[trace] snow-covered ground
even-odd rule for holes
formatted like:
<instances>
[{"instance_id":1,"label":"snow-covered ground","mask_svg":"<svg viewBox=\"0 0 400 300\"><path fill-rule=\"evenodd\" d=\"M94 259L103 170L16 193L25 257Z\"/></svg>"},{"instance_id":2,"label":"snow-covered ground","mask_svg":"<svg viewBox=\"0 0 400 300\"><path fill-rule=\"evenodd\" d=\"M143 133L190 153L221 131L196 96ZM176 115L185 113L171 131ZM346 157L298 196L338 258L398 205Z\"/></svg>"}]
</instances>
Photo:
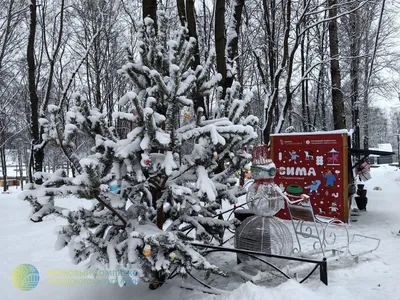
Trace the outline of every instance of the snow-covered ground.
<instances>
[{"instance_id":1,"label":"snow-covered ground","mask_svg":"<svg viewBox=\"0 0 400 300\"><path fill-rule=\"evenodd\" d=\"M0 194L0 254L2 267L0 271L0 300L43 299L119 299L148 300L152 299L175 300L202 300L209 299L228 300L294 299L298 300L329 299L375 300L380 299L394 300L400 298L400 261L398 251L400 243L400 238L397 234L400 228L400 171L396 167L382 166L371 170L373 178L366 183L368 201L367 212L361 212L356 222L350 226L351 233L358 233L381 238L381 245L379 249L363 258L359 264L350 264L345 267L328 268L329 287L318 281L318 276L314 276L303 284L290 280L274 286L257 286L249 282L237 282L230 285L234 290L227 295L217 296L179 288L177 282L171 281L155 291L149 291L147 284L129 285L123 288L110 284L80 284L64 285L47 283L49 270L84 270L84 265L74 266L69 262L68 249L54 251L55 236L54 227L65 222L53 216L46 218L44 222L33 224L28 218L30 206L17 198L18 190L12 189L12 194ZM30 291L21 291L12 284L12 270L20 264L32 264L38 269L40 276L40 283ZM85 200L70 198L63 200L63 207L86 206ZM221 266L228 263L228 257L232 260L232 256L227 256L226 261L220 261ZM378 185L383 190L372 190Z\"/></svg>"}]
</instances>

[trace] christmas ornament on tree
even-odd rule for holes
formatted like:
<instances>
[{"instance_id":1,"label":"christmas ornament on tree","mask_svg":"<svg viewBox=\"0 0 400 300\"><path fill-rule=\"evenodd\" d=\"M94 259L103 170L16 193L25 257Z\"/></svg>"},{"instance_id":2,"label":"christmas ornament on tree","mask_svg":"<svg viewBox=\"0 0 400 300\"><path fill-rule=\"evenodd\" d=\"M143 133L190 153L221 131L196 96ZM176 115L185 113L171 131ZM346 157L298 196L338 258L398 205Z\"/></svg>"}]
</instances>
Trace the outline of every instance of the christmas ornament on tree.
<instances>
[{"instance_id":1,"label":"christmas ornament on tree","mask_svg":"<svg viewBox=\"0 0 400 300\"><path fill-rule=\"evenodd\" d=\"M172 252L171 254L170 252L169 259L172 261L176 259L176 253Z\"/></svg>"},{"instance_id":2,"label":"christmas ornament on tree","mask_svg":"<svg viewBox=\"0 0 400 300\"><path fill-rule=\"evenodd\" d=\"M118 183L115 179L112 183L111 181L110 187L110 191L114 193L115 193L117 192L119 188L118 185Z\"/></svg>"},{"instance_id":3,"label":"christmas ornament on tree","mask_svg":"<svg viewBox=\"0 0 400 300\"><path fill-rule=\"evenodd\" d=\"M145 245L145 246L142 253L143 253L143 255L147 257L151 255L152 252L151 247L150 245Z\"/></svg>"}]
</instances>

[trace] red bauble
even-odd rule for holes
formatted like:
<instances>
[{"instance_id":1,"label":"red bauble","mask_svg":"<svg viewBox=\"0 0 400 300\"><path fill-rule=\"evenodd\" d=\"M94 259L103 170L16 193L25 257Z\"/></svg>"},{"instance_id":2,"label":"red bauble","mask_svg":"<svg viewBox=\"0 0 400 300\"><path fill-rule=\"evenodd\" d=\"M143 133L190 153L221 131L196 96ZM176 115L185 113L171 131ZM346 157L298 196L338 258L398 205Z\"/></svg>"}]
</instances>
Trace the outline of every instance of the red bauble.
<instances>
[{"instance_id":1,"label":"red bauble","mask_svg":"<svg viewBox=\"0 0 400 300\"><path fill-rule=\"evenodd\" d=\"M146 165L150 165L151 162L150 159L146 159L145 162Z\"/></svg>"}]
</instances>

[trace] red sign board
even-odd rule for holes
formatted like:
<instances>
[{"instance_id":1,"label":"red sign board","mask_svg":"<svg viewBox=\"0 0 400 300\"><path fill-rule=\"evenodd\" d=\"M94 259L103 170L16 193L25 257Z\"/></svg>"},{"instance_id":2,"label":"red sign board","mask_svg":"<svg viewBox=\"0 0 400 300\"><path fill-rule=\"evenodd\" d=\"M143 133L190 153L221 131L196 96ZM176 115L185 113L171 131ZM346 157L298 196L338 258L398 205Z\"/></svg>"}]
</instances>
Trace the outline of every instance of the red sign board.
<instances>
[{"instance_id":1,"label":"red sign board","mask_svg":"<svg viewBox=\"0 0 400 300\"><path fill-rule=\"evenodd\" d=\"M348 135L342 131L324 133L284 134L271 135L271 157L276 166L277 170L275 182L281 189L290 194L295 195L305 194L309 195L313 208L315 214L328 217L336 217L344 222L348 222ZM276 216L283 219L289 219L289 213L286 208L278 212Z\"/></svg>"}]
</instances>

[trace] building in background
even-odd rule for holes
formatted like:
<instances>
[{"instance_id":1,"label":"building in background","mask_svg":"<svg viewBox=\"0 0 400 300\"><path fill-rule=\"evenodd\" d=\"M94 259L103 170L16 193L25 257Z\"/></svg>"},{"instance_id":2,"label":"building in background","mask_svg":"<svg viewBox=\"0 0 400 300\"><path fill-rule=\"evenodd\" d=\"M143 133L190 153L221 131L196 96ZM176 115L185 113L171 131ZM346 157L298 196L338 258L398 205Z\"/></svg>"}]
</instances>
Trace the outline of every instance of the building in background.
<instances>
[{"instance_id":1,"label":"building in background","mask_svg":"<svg viewBox=\"0 0 400 300\"><path fill-rule=\"evenodd\" d=\"M369 160L370 164L389 164L393 163L393 155L382 156L378 155L371 155L373 154L369 155ZM393 149L391 144L389 143L384 143L382 144L378 144L378 148L368 148L371 150L376 150L389 152L393 152Z\"/></svg>"}]
</instances>

